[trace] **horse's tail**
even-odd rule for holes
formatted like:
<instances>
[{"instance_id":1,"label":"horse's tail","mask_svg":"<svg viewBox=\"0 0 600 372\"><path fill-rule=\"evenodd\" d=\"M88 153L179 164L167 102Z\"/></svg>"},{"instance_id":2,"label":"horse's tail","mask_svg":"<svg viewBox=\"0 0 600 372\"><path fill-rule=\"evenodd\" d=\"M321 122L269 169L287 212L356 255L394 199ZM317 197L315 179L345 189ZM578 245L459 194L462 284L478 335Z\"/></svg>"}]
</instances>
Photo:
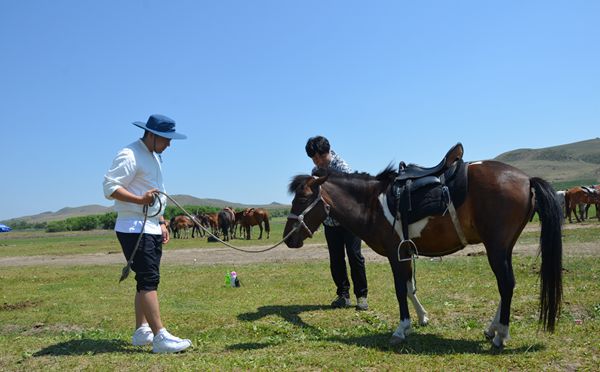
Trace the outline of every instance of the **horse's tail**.
<instances>
[{"instance_id":1,"label":"horse's tail","mask_svg":"<svg viewBox=\"0 0 600 372\"><path fill-rule=\"evenodd\" d=\"M269 217L267 213L264 218L265 231L268 233L270 233L270 226Z\"/></svg>"},{"instance_id":2,"label":"horse's tail","mask_svg":"<svg viewBox=\"0 0 600 372\"><path fill-rule=\"evenodd\" d=\"M561 226L563 221L560 204L557 199L555 191L550 184L541 178L533 177L530 182L535 191L537 209L541 225L540 248L541 254L540 285L540 311L539 320L542 324L544 329L553 332L561 308L562 292L562 247Z\"/></svg>"}]
</instances>

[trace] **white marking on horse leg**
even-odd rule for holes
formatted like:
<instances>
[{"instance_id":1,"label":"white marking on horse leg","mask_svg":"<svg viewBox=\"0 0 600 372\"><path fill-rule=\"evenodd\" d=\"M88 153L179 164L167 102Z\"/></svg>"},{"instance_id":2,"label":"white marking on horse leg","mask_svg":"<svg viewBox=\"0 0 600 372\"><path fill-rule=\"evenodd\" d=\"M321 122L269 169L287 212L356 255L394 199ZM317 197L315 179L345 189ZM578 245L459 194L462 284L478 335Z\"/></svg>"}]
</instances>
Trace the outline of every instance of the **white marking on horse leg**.
<instances>
[{"instance_id":1,"label":"white marking on horse leg","mask_svg":"<svg viewBox=\"0 0 600 372\"><path fill-rule=\"evenodd\" d=\"M500 300L495 316L489 325L487 330L485 331L484 332L485 336L490 339L494 338L498 329L502 326L499 321L500 317L501 306L501 302Z\"/></svg>"},{"instance_id":2,"label":"white marking on horse leg","mask_svg":"<svg viewBox=\"0 0 600 372\"><path fill-rule=\"evenodd\" d=\"M417 314L419 321L419 325L424 326L428 324L429 320L427 312L419 301L415 294L415 288L412 280L407 282L407 294L413 305Z\"/></svg>"},{"instance_id":3,"label":"white marking on horse leg","mask_svg":"<svg viewBox=\"0 0 600 372\"><path fill-rule=\"evenodd\" d=\"M402 320L401 320L399 325L395 331L394 332L391 339L390 338L390 343L393 345L403 342L406 338L407 335L411 333L412 330L410 317L406 319Z\"/></svg>"},{"instance_id":4,"label":"white marking on horse leg","mask_svg":"<svg viewBox=\"0 0 600 372\"><path fill-rule=\"evenodd\" d=\"M501 324L498 324L497 327L496 331L496 335L493 339L493 342L492 340L494 346L500 348L506 345L507 341L511 340L510 339L509 330L509 326Z\"/></svg>"}]
</instances>

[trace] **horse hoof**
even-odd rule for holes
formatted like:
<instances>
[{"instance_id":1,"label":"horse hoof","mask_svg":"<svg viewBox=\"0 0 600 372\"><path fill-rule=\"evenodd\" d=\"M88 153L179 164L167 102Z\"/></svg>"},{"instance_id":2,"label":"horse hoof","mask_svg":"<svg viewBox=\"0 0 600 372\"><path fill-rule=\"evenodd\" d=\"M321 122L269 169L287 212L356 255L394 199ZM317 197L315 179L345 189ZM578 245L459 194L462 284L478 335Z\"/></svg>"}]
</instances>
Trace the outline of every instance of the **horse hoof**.
<instances>
[{"instance_id":1,"label":"horse hoof","mask_svg":"<svg viewBox=\"0 0 600 372\"><path fill-rule=\"evenodd\" d=\"M420 326L427 326L429 322L429 318L425 317L419 322Z\"/></svg>"},{"instance_id":2,"label":"horse hoof","mask_svg":"<svg viewBox=\"0 0 600 372\"><path fill-rule=\"evenodd\" d=\"M392 346L398 345L404 342L405 341L405 337L401 337L394 335L393 334L389 341L389 344Z\"/></svg>"},{"instance_id":3,"label":"horse hoof","mask_svg":"<svg viewBox=\"0 0 600 372\"><path fill-rule=\"evenodd\" d=\"M492 345L495 349L500 350L502 350L503 349L505 345L504 342L500 341L499 338L494 338L492 341Z\"/></svg>"},{"instance_id":4,"label":"horse hoof","mask_svg":"<svg viewBox=\"0 0 600 372\"><path fill-rule=\"evenodd\" d=\"M493 339L495 335L495 333L491 333L491 334L486 330L484 330L483 333L486 339L491 340L489 341L493 340Z\"/></svg>"}]
</instances>

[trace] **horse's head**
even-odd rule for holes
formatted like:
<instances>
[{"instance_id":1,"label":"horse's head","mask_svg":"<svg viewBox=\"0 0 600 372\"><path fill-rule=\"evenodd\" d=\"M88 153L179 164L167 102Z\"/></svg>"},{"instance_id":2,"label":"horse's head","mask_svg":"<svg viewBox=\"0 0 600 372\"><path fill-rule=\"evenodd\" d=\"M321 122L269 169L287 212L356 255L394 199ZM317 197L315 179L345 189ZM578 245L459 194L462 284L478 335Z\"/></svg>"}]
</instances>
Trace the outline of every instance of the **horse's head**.
<instances>
[{"instance_id":1,"label":"horse's head","mask_svg":"<svg viewBox=\"0 0 600 372\"><path fill-rule=\"evenodd\" d=\"M327 176L319 177L305 176L296 176L290 183L289 188L289 192L295 194L292 204L291 209L283 234L284 237L291 233L291 234L286 240L286 245L290 248L300 248L306 238L311 237L328 215L329 211L329 206L323 198L321 191L321 185L327 180Z\"/></svg>"}]
</instances>

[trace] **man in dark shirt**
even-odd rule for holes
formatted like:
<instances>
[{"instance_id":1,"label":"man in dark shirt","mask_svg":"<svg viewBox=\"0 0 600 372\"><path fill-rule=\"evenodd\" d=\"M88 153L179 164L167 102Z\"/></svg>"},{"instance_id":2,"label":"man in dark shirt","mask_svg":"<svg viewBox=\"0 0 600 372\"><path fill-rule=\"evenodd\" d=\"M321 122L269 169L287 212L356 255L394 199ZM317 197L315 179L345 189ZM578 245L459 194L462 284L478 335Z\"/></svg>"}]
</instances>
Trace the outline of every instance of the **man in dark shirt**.
<instances>
[{"instance_id":1,"label":"man in dark shirt","mask_svg":"<svg viewBox=\"0 0 600 372\"><path fill-rule=\"evenodd\" d=\"M337 289L337 296L330 306L335 308L350 307L351 303L349 294L350 284L347 273L345 254L347 254L351 272L352 281L354 285L354 293L357 299L357 310L368 310L367 294L368 290L364 256L361 252L361 240L328 215L323 224L329 252L331 274ZM330 145L327 139L321 136L309 138L305 148L307 155L314 161L313 175L320 169L331 169L349 174L352 170L342 158L330 149Z\"/></svg>"}]
</instances>

